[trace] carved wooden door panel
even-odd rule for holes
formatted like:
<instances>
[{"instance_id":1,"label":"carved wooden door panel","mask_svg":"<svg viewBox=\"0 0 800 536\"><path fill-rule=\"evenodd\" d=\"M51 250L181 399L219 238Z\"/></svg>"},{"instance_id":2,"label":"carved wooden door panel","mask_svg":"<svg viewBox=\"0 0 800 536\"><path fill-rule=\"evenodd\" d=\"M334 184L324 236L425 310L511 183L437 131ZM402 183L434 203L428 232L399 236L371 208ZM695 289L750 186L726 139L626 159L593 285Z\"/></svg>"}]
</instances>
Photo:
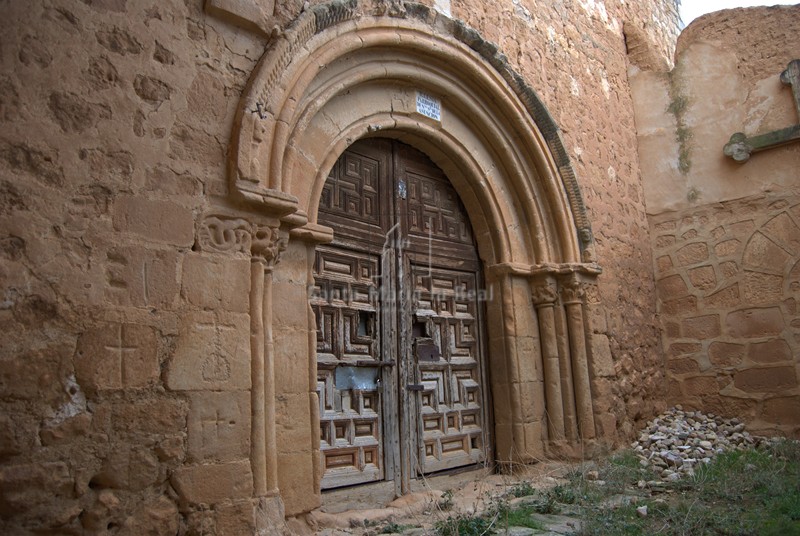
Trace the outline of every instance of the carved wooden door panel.
<instances>
[{"instance_id":1,"label":"carved wooden door panel","mask_svg":"<svg viewBox=\"0 0 800 536\"><path fill-rule=\"evenodd\" d=\"M379 375L380 369L374 366L379 360L380 341L377 322L377 282L379 259L374 255L317 247L315 264L316 288L311 301L317 324L317 346L318 388L320 403L321 449L325 471L322 482L322 489L383 479L382 427L380 406Z\"/></svg>"},{"instance_id":2,"label":"carved wooden door panel","mask_svg":"<svg viewBox=\"0 0 800 536\"><path fill-rule=\"evenodd\" d=\"M394 162L398 180L405 183L406 198L399 201L399 213L406 240L405 262L410 292L402 294L411 297L403 313L410 316L412 336L406 345L406 359L418 384L415 405L420 416L417 428L417 471L423 474L485 461L488 443L485 432L485 407L483 401L482 340L480 299L486 297L480 284L479 263L470 225L457 193L443 173L421 154L401 146Z\"/></svg>"},{"instance_id":3,"label":"carved wooden door panel","mask_svg":"<svg viewBox=\"0 0 800 536\"><path fill-rule=\"evenodd\" d=\"M384 365L381 342L382 322L379 314L384 229L392 215L383 208L390 190L390 143L354 146L342 155L328 177L321 196L319 221L335 229L336 239L332 245L317 247L314 268L315 288L310 300L317 322L317 370L320 411L322 465L324 469L321 487L325 489L381 480L386 476L383 448L384 437L383 404L381 386Z\"/></svg>"},{"instance_id":4,"label":"carved wooden door panel","mask_svg":"<svg viewBox=\"0 0 800 536\"><path fill-rule=\"evenodd\" d=\"M323 475L322 489L383 480L401 479L405 491L409 477L479 462L487 459L486 414L483 389L480 266L469 222L458 196L441 170L421 153L401 143L388 140L362 140L347 149L334 166L323 189L317 221L334 229L334 243L317 248L314 266L315 290L310 300L317 321L317 357Z\"/></svg>"}]
</instances>

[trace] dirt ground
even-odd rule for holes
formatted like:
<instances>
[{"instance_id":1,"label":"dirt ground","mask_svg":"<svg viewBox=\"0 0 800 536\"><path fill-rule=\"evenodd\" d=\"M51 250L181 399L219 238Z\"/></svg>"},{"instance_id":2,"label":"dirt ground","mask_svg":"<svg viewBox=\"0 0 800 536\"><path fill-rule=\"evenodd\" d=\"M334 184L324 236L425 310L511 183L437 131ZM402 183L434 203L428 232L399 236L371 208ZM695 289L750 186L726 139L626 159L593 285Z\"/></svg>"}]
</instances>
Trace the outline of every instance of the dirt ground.
<instances>
[{"instance_id":1,"label":"dirt ground","mask_svg":"<svg viewBox=\"0 0 800 536\"><path fill-rule=\"evenodd\" d=\"M430 478L417 483L417 491L393 500L393 491L379 485L331 491L324 495L322 507L309 515L305 523L298 522L289 526L298 533L337 536L349 535L362 536L397 533L407 535L422 535L435 534L434 525L450 516L478 514L489 508L493 500L509 495L510 491L524 481L535 489L546 489L565 482L564 476L576 465L562 462L548 462L530 466L523 466L507 474L484 469ZM558 535L571 534L580 527L579 519L567 516L541 515L539 521L546 527L545 531L500 526L498 532L522 536L531 534ZM384 532L394 527L397 532ZM506 499L512 505L515 499Z\"/></svg>"}]
</instances>

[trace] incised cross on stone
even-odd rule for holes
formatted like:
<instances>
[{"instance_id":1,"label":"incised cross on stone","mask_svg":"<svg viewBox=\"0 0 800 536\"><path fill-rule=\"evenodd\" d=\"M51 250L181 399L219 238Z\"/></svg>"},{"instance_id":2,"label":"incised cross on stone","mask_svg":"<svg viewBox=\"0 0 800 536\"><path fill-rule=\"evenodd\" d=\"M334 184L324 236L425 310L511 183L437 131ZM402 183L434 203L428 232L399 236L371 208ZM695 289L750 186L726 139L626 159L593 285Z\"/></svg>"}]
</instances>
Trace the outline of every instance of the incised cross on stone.
<instances>
[{"instance_id":1,"label":"incised cross on stone","mask_svg":"<svg viewBox=\"0 0 800 536\"><path fill-rule=\"evenodd\" d=\"M119 385L124 386L128 379L129 372L127 358L134 355L140 348L137 346L127 346L125 340L126 339L124 325L120 325L117 334L115 343L105 346L106 350L115 355L119 362L119 378L118 376Z\"/></svg>"},{"instance_id":2,"label":"incised cross on stone","mask_svg":"<svg viewBox=\"0 0 800 536\"><path fill-rule=\"evenodd\" d=\"M742 163L746 162L752 153L776 147L794 141L800 140L800 123L786 128L747 138L744 133L738 132L733 134L723 150L724 154L731 157L736 161ZM780 79L783 84L791 86L799 121L800 119L800 59L795 59L789 63L786 70L781 73Z\"/></svg>"}]
</instances>

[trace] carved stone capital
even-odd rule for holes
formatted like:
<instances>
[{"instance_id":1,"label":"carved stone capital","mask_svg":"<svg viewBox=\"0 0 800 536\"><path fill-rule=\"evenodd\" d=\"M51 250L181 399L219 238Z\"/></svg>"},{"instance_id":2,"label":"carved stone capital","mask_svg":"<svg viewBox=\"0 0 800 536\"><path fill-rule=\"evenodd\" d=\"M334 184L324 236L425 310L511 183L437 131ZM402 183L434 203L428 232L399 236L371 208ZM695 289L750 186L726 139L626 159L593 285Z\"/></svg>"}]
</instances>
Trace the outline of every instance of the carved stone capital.
<instances>
[{"instance_id":1,"label":"carved stone capital","mask_svg":"<svg viewBox=\"0 0 800 536\"><path fill-rule=\"evenodd\" d=\"M585 284L578 278L576 274L573 274L561 283L561 291L562 299L565 304L569 304L582 303L586 296Z\"/></svg>"},{"instance_id":2,"label":"carved stone capital","mask_svg":"<svg viewBox=\"0 0 800 536\"><path fill-rule=\"evenodd\" d=\"M536 307L551 306L558 300L558 293L555 285L548 283L541 283L533 286L532 295L533 302Z\"/></svg>"},{"instance_id":3,"label":"carved stone capital","mask_svg":"<svg viewBox=\"0 0 800 536\"><path fill-rule=\"evenodd\" d=\"M201 251L207 251L225 253L250 253L251 243L252 224L245 219L214 215L207 215L200 223L197 234L197 245Z\"/></svg>"},{"instance_id":4,"label":"carved stone capital","mask_svg":"<svg viewBox=\"0 0 800 536\"><path fill-rule=\"evenodd\" d=\"M238 253L250 255L253 259L266 263L268 267L272 267L279 261L280 253L286 249L288 239L288 235L284 233L276 226L258 225L250 222L245 219L222 215L207 215L201 221L198 227L196 245L200 251L223 253Z\"/></svg>"},{"instance_id":5,"label":"carved stone capital","mask_svg":"<svg viewBox=\"0 0 800 536\"><path fill-rule=\"evenodd\" d=\"M272 267L278 263L280 255L287 247L288 237L280 231L278 227L264 226L255 226L252 239L251 252L253 258L264 261L268 267Z\"/></svg>"}]
</instances>

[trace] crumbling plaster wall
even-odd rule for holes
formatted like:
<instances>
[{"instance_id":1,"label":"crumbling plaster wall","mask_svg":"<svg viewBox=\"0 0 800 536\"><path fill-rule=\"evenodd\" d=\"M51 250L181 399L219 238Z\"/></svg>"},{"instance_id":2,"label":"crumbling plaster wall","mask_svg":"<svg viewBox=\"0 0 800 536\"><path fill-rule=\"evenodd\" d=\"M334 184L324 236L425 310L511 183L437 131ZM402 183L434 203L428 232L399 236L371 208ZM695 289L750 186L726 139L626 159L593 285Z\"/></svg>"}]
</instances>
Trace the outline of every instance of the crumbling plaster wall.
<instances>
[{"instance_id":1,"label":"crumbling plaster wall","mask_svg":"<svg viewBox=\"0 0 800 536\"><path fill-rule=\"evenodd\" d=\"M648 213L653 239L659 309L669 380L669 402L746 419L751 428L765 433L800 434L800 319L797 300L800 286L800 144L795 143L754 154L748 162L740 164L725 156L722 149L734 132L744 132L748 137L787 127L800 122L789 87L780 83L779 76L791 59L800 58L800 5L721 11L696 20L679 37L674 71L648 72L632 68L632 82Z\"/></svg>"},{"instance_id":2,"label":"crumbling plaster wall","mask_svg":"<svg viewBox=\"0 0 800 536\"><path fill-rule=\"evenodd\" d=\"M3 4L0 91L0 168L2 309L0 468L0 529L7 534L42 528L71 533L109 531L125 534L246 534L259 527L280 525L281 503L254 505L250 460L251 378L248 366L250 255L218 255L194 250L199 217L227 195L226 155L234 112L246 81L269 41L269 27L245 29L205 13L201 1L93 0L42 0ZM596 236L598 260L605 270L593 300L604 302L608 314L596 320L594 330L607 335L619 382L595 382L595 399L609 410L605 427L619 427L622 438L662 406L661 355L653 319L654 287L629 88L624 26L647 48L649 61L667 65L677 24L673 2L530 1L486 2L452 1L451 12L500 45L513 65L540 95L560 127L581 184ZM312 432L281 414L278 427L306 453L293 461L310 464ZM301 482L285 506L290 514L310 509L318 498ZM302 2L278 2L271 23L283 27L302 10ZM283 281L276 281L275 300L284 299ZM290 246L283 263L301 254ZM289 378L309 371L276 371Z\"/></svg>"}]
</instances>

